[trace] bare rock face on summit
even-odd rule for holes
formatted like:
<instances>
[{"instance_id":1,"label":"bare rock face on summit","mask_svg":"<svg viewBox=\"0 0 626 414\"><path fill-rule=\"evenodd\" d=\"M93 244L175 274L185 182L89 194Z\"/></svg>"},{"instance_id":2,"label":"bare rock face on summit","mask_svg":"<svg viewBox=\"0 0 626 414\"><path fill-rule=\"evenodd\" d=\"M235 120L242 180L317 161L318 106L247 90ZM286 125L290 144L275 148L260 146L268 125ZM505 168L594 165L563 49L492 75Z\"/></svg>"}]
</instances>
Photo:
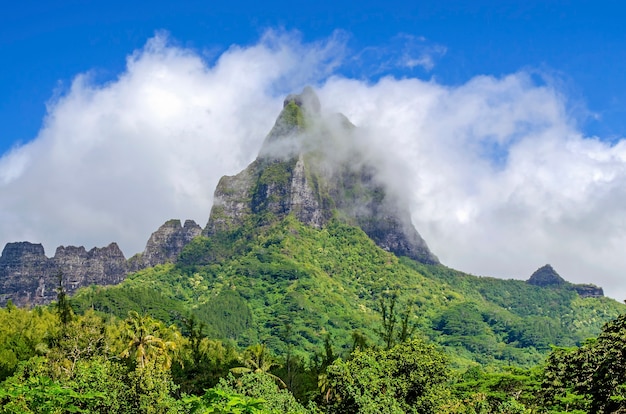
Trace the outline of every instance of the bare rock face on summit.
<instances>
[{"instance_id":1,"label":"bare rock face on summit","mask_svg":"<svg viewBox=\"0 0 626 414\"><path fill-rule=\"evenodd\" d=\"M367 162L359 148L355 126L342 114L323 115L318 97L312 89L307 87L298 95L289 95L284 102L283 109L266 139L256 160L238 175L222 177L215 191L214 203L208 223L203 232L206 237L247 225L265 225L291 214L304 224L320 229L334 217L359 227L379 246L400 256L406 256L427 264L439 263L411 222L409 210L398 198L392 196L377 176L376 167Z\"/></svg>"}]
</instances>

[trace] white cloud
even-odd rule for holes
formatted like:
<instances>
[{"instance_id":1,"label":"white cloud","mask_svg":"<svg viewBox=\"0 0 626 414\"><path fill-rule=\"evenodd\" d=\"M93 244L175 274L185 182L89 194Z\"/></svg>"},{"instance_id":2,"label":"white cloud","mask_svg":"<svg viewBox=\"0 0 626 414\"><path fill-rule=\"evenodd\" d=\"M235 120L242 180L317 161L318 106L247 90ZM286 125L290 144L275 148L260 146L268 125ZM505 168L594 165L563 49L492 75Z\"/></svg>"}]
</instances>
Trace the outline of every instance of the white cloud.
<instances>
[{"instance_id":1,"label":"white cloud","mask_svg":"<svg viewBox=\"0 0 626 414\"><path fill-rule=\"evenodd\" d=\"M303 44L295 35L269 31L255 46L232 46L210 66L195 52L169 45L166 36L158 33L144 48L129 57L126 71L107 85L92 84L88 74L78 75L69 92L50 104L45 126L34 141L0 158L0 242L24 240L43 242L49 255L58 244L101 246L116 240L128 256L142 249L150 233L168 218L193 218L203 226L208 218L214 186L221 175L235 173L252 160L281 108L283 96L309 83L317 85L322 104L328 111L341 111L364 131L364 142L380 160L389 183L410 197L415 225L444 264L476 274L526 279L536 268L550 262L562 276L576 283L590 282L602 285L610 296L626 299L626 283L620 271L626 268L626 141L611 145L593 137L583 137L568 114L566 97L548 85L538 86L524 71L501 78L482 76L456 87L414 79L384 78L374 84L332 75L346 52L341 34L319 43Z\"/></svg>"},{"instance_id":2,"label":"white cloud","mask_svg":"<svg viewBox=\"0 0 626 414\"><path fill-rule=\"evenodd\" d=\"M370 130L372 148L376 154L385 154L390 171L388 178L398 188L410 190L415 225L444 264L474 274L525 279L540 266L549 262L568 280L579 283L595 283L603 286L608 294L618 299L626 298L626 282L620 273L626 266L623 248L626 240L626 140L613 146L596 138L583 137L568 117L564 96L548 86L536 86L524 72L501 78L477 77L466 84L453 88L413 79L398 80L387 77L374 86L339 78L331 79L322 90L322 101L333 101L336 109L344 112L355 124Z\"/></svg>"},{"instance_id":3,"label":"white cloud","mask_svg":"<svg viewBox=\"0 0 626 414\"><path fill-rule=\"evenodd\" d=\"M92 84L88 73L77 76L68 92L50 104L44 126L35 140L0 158L0 232L3 242L25 240L44 243L49 256L59 244L104 245L115 239L127 255L140 251L152 231L169 218L193 218L203 226L208 218L214 188L221 175L235 173L253 159L282 105L284 94L303 83L309 83L332 71L344 50L340 35L312 45L304 45L291 35L269 30L256 45L247 47L233 46L222 54L213 66L209 66L194 52L169 45L166 34L158 34L141 49L127 58L127 70L115 80L104 85Z\"/></svg>"}]
</instances>

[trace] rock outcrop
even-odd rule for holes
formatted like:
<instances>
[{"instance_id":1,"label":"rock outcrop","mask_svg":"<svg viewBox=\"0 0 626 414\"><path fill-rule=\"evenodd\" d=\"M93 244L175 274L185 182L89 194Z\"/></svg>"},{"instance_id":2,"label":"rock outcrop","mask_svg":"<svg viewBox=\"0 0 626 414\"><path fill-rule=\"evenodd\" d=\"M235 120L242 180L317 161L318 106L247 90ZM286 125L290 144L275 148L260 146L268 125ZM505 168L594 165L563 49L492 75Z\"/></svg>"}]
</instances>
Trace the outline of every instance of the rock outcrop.
<instances>
[{"instance_id":1,"label":"rock outcrop","mask_svg":"<svg viewBox=\"0 0 626 414\"><path fill-rule=\"evenodd\" d=\"M17 305L45 303L45 298L51 293L47 291L54 271L53 265L46 256L42 245L25 242L17 242L13 243L7 243L0 257L0 303L4 304L10 299Z\"/></svg>"},{"instance_id":2,"label":"rock outcrop","mask_svg":"<svg viewBox=\"0 0 626 414\"><path fill-rule=\"evenodd\" d=\"M151 267L169 262L175 262L185 246L194 238L201 234L202 228L192 220L186 220L183 226L181 221L177 219L173 219L166 222L156 231L151 235L146 245L144 252L135 256L129 260L130 271L136 271L144 268Z\"/></svg>"},{"instance_id":3,"label":"rock outcrop","mask_svg":"<svg viewBox=\"0 0 626 414\"><path fill-rule=\"evenodd\" d=\"M408 208L398 199L392 196L377 177L377 171L359 151L359 145L355 141L355 126L341 114L326 116L321 114L319 99L311 88L305 88L300 95L290 95L285 99L282 111L264 143L256 160L236 176L223 176L216 188L211 216L202 234L209 237L222 232L228 232L245 225L262 226L291 214L303 223L318 228L324 226L331 218L336 217L358 226L379 246L400 256L407 256L423 263L434 264L439 262L412 224Z\"/></svg>"},{"instance_id":4,"label":"rock outcrop","mask_svg":"<svg viewBox=\"0 0 626 414\"><path fill-rule=\"evenodd\" d=\"M46 256L42 245L27 242L7 243L0 257L0 306L4 306L10 299L15 305L23 307L47 304L56 299L59 277L61 273L64 288L68 294L74 293L78 288L91 285L113 285L122 282L129 273L160 264L174 261L190 241L201 233L202 229L193 220L187 220L182 226L180 220L170 220L153 233L147 243L144 252L127 260L117 244L112 243L102 248L94 248L88 251L83 246L59 246L51 259Z\"/></svg>"},{"instance_id":5,"label":"rock outcrop","mask_svg":"<svg viewBox=\"0 0 626 414\"><path fill-rule=\"evenodd\" d=\"M125 278L128 268L125 257L119 247L116 243L112 243L103 248L94 248L88 251L83 247L70 246L66 247L62 246L58 247L52 261L57 272L62 272L66 290L70 293L83 286L88 286L93 284L100 285L105 285L118 284Z\"/></svg>"},{"instance_id":6,"label":"rock outcrop","mask_svg":"<svg viewBox=\"0 0 626 414\"><path fill-rule=\"evenodd\" d=\"M9 299L18 306L26 306L39 305L48 303L56 298L58 283L58 275L62 274L64 288L70 294L80 287L95 284L103 285L116 284L123 280L127 272L127 266L126 259L116 243L112 243L108 246L103 248L96 248L86 251L84 247L64 246L58 247L54 256L50 259L46 256L42 245L25 242L7 243L0 257L0 304L4 305Z\"/></svg>"},{"instance_id":7,"label":"rock outcrop","mask_svg":"<svg viewBox=\"0 0 626 414\"><path fill-rule=\"evenodd\" d=\"M584 298L591 297L603 297L604 293L602 288L592 284L575 284L574 288L580 297Z\"/></svg>"},{"instance_id":8,"label":"rock outcrop","mask_svg":"<svg viewBox=\"0 0 626 414\"><path fill-rule=\"evenodd\" d=\"M563 285L567 283L553 268L551 265L547 264L542 267L536 270L527 281L527 283L533 285L542 287L549 286L554 286Z\"/></svg>"},{"instance_id":9,"label":"rock outcrop","mask_svg":"<svg viewBox=\"0 0 626 414\"><path fill-rule=\"evenodd\" d=\"M555 271L551 265L547 264L535 271L527 281L527 283L533 285L541 287L565 287L569 289L572 289L577 292L579 296L583 298L592 297L603 297L604 295L602 288L592 284L573 284L565 280Z\"/></svg>"}]
</instances>

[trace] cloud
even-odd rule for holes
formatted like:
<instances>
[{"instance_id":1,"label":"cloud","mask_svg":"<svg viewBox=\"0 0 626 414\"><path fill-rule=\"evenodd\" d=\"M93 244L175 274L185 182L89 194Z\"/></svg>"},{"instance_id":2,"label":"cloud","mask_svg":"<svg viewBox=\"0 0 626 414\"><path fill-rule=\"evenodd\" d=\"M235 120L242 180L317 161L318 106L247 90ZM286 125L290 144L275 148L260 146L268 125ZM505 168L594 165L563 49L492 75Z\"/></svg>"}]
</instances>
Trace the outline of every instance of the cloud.
<instances>
[{"instance_id":1,"label":"cloud","mask_svg":"<svg viewBox=\"0 0 626 414\"><path fill-rule=\"evenodd\" d=\"M332 101L336 110L344 112L355 124L368 131L369 145L373 153L382 155L388 182L398 190L410 194L414 223L431 248L446 265L475 274L524 279L543 264L550 263L569 281L602 284L608 294L619 299L626 297L626 281L622 280L621 269L626 268L626 257L622 254L626 236L626 140L612 144L593 137L585 137L575 128L576 120L569 118L566 98L556 89L548 85L537 86L528 74L521 72L501 78L480 76L456 88L418 80L386 78L373 85L340 78L332 78L321 91L322 101Z\"/></svg>"},{"instance_id":2,"label":"cloud","mask_svg":"<svg viewBox=\"0 0 626 414\"><path fill-rule=\"evenodd\" d=\"M67 92L49 104L44 126L34 141L5 155L0 159L0 233L4 242L23 240L43 242L50 256L57 245L104 245L115 239L127 255L141 251L150 233L169 218L193 218L203 226L208 218L215 186L222 175L235 173L253 159L282 106L283 95L297 86L315 81L334 69L344 50L340 34L323 41L304 46L293 33L268 31L255 46L231 46L210 66L195 52L171 45L166 34L159 33L142 48L128 57L126 70L115 80L103 85L93 83L88 73L78 75Z\"/></svg>"},{"instance_id":3,"label":"cloud","mask_svg":"<svg viewBox=\"0 0 626 414\"><path fill-rule=\"evenodd\" d=\"M231 47L209 64L198 53L169 44L166 34L159 34L128 58L126 70L108 84L95 84L87 73L76 76L67 92L50 103L44 126L34 141L6 153L0 161L0 242L26 240L44 243L49 256L57 245L103 246L115 239L127 255L141 251L150 233L168 218L191 218L204 225L209 215L213 190L221 175L236 173L254 158L281 108L284 95L299 91L306 83L316 85L324 110L342 112L361 129L363 149L379 161L387 183L410 200L415 225L437 256L449 266L474 274L525 279L542 264L551 263L564 278L577 283L592 282L603 286L611 297L626 299L626 282L620 273L626 266L626 208L626 140L607 142L595 137L585 137L577 128L566 95L551 81L537 83L535 73L520 72L501 77L480 76L455 87L418 79L385 77L373 83L337 75L340 65L351 60L345 48L345 35L338 33L318 43L305 43L295 34L269 31L255 45Z\"/></svg>"},{"instance_id":4,"label":"cloud","mask_svg":"<svg viewBox=\"0 0 626 414\"><path fill-rule=\"evenodd\" d=\"M445 46L432 42L423 37L402 33L390 39L388 43L382 45L368 46L354 53L349 56L350 64L349 68L354 69L356 79L364 76L372 78L379 77L390 72L405 72L408 77L420 72L427 73L433 70L438 60L446 54L447 50Z\"/></svg>"}]
</instances>

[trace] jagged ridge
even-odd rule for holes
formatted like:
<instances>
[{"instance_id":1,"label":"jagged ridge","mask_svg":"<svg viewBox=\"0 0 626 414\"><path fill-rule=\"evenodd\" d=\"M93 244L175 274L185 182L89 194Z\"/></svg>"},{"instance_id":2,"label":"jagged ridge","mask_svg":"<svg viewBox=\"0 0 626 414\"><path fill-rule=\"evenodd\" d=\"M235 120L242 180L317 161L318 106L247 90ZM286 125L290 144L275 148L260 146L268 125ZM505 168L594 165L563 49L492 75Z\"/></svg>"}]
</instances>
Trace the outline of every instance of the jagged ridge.
<instances>
[{"instance_id":1,"label":"jagged ridge","mask_svg":"<svg viewBox=\"0 0 626 414\"><path fill-rule=\"evenodd\" d=\"M265 141L258 158L237 176L226 176L221 179L215 192L214 205L203 235L210 237L222 232L228 232L251 222L256 226L265 225L291 214L305 224L319 229L334 217L359 227L379 246L400 256L406 256L423 263L438 264L438 260L412 225L408 208L390 194L377 178L375 167L369 164L350 141L354 139L354 126L342 115L322 116L319 100L311 88L305 88L300 95L290 95L284 100L283 110ZM351 152L345 154L345 148L350 148ZM344 157L338 156L344 150Z\"/></svg>"}]
</instances>

